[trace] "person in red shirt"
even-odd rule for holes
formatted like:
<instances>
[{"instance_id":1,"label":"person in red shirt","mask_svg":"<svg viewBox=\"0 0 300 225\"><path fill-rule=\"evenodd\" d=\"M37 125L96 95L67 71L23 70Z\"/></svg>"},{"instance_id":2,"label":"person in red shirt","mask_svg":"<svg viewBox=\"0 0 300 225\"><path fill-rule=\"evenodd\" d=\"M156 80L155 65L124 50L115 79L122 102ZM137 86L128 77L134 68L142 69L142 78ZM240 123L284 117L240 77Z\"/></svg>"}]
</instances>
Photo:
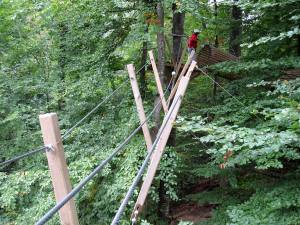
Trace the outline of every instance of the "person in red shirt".
<instances>
[{"instance_id":1,"label":"person in red shirt","mask_svg":"<svg viewBox=\"0 0 300 225\"><path fill-rule=\"evenodd\" d=\"M189 37L188 42L188 50L189 56L193 50L196 52L197 46L198 36L200 32L198 29L194 29L193 34ZM196 53L193 58L194 61L196 59L195 55L196 57Z\"/></svg>"}]
</instances>

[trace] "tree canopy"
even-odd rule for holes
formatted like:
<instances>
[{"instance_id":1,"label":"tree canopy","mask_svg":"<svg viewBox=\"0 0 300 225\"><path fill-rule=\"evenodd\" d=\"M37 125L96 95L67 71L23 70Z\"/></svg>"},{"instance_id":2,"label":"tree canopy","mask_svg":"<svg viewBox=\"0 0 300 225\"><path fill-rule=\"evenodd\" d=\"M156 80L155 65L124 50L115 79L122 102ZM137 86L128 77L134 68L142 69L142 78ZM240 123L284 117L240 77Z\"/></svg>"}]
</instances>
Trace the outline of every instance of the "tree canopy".
<instances>
[{"instance_id":1,"label":"tree canopy","mask_svg":"<svg viewBox=\"0 0 300 225\"><path fill-rule=\"evenodd\" d=\"M228 61L205 66L206 74L200 74L191 81L176 123L174 133L175 144L167 147L149 194L145 208L137 224L162 224L275 225L298 225L300 220L300 169L299 165L300 157L300 26L300 0L232 0L216 1L200 0L106 1L102 0L58 1L1 0L0 8L0 162L42 145L42 136L38 118L40 114L54 112L58 114L62 135L128 78L126 64L133 63L137 71L144 66L146 50L153 50L159 64L163 56L167 64L172 64L173 49L182 51L194 28L200 29L197 53L206 45L215 46L228 54L234 45L241 52L237 61ZM71 133L64 143L65 152L72 185L76 185L86 176L120 144L139 123L129 82ZM37 154L22 160L0 167L0 224L33 224L55 204L55 200L45 154ZM90 182L75 198L80 224L110 224L114 215L143 161L147 151L141 132L128 145L110 164ZM142 88L145 111L150 112L158 95L153 74L147 63L144 76L138 76L139 83ZM130 217L139 189L137 189L119 224L130 224ZM199 210L190 221L183 208L192 204L209 211L209 217ZM152 132L164 115L162 111L149 124ZM177 12L183 23L179 30L173 28L181 24L172 19ZM57 214L48 224L59 224L59 218ZM184 31L175 42L173 31ZM171 75L166 68L163 78L168 81ZM179 205L182 212L179 217L176 210ZM158 3L162 14L157 10Z\"/></svg>"}]
</instances>

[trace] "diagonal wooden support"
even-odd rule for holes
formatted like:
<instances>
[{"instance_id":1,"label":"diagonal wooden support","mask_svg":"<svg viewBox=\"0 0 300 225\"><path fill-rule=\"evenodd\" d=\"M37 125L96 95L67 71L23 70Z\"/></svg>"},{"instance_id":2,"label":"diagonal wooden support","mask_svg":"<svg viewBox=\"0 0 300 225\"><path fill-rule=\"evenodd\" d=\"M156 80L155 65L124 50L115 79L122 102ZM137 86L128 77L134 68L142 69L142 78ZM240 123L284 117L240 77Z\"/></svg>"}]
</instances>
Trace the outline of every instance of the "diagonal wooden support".
<instances>
[{"instance_id":1,"label":"diagonal wooden support","mask_svg":"<svg viewBox=\"0 0 300 225\"><path fill-rule=\"evenodd\" d=\"M142 100L138 86L137 79L136 80L135 70L133 64L128 64L130 65L127 65L128 74L129 74L130 81L136 104L138 114L139 118L141 124L143 124L142 128L146 144L148 152L151 149L152 145L151 135L150 134L146 120L146 117L144 109Z\"/></svg>"},{"instance_id":2,"label":"diagonal wooden support","mask_svg":"<svg viewBox=\"0 0 300 225\"><path fill-rule=\"evenodd\" d=\"M171 81L170 81L172 85L171 87L171 91L174 87L174 85L176 81L177 77L181 67L182 61L183 61L187 46L186 48L186 45L185 45L183 50L179 61L177 65L175 66L174 67L175 72L174 76L172 72L172 74Z\"/></svg>"},{"instance_id":3,"label":"diagonal wooden support","mask_svg":"<svg viewBox=\"0 0 300 225\"><path fill-rule=\"evenodd\" d=\"M182 78L178 87L178 90L175 97L176 101L173 101L171 108L175 107L173 111L168 113L172 113L169 120L167 119L169 114L166 115L162 126L166 125L165 126L164 130L157 144L155 151L153 152L150 164L148 168L146 176L143 183L137 200L133 211L132 218L136 218L141 211L144 205L145 201L153 180L161 158L163 153L172 129L174 123L176 118L182 101L182 97L183 97L185 93L192 73L197 63L193 61L186 75Z\"/></svg>"},{"instance_id":4,"label":"diagonal wooden support","mask_svg":"<svg viewBox=\"0 0 300 225\"><path fill-rule=\"evenodd\" d=\"M184 56L186 52L187 46L188 45L184 45L184 49L183 50L178 64L177 65L176 69L175 73L176 71L175 78L175 80L180 70L182 62L183 62Z\"/></svg>"},{"instance_id":5,"label":"diagonal wooden support","mask_svg":"<svg viewBox=\"0 0 300 225\"><path fill-rule=\"evenodd\" d=\"M149 55L153 70L157 87L158 92L160 96L161 101L165 114L168 112L168 109L165 98L164 99L164 94L161 82L158 71L155 61L152 49L150 52L149 50Z\"/></svg>"},{"instance_id":6,"label":"diagonal wooden support","mask_svg":"<svg viewBox=\"0 0 300 225\"><path fill-rule=\"evenodd\" d=\"M192 52L189 56L187 61L182 71L179 76L177 81L174 87L171 92L169 97L167 101L167 106L169 106L172 100L175 95L181 79L187 71L189 66L190 66L191 63L195 53L195 51L192 51Z\"/></svg>"}]
</instances>

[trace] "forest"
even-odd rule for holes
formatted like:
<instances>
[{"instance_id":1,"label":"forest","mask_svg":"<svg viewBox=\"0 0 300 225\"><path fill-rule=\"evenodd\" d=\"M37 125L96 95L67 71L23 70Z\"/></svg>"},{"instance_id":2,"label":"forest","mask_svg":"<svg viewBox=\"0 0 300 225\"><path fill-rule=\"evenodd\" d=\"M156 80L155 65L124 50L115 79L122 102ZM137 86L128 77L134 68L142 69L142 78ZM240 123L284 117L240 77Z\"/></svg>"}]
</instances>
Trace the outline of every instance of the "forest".
<instances>
[{"instance_id":1,"label":"forest","mask_svg":"<svg viewBox=\"0 0 300 225\"><path fill-rule=\"evenodd\" d=\"M140 124L137 108L125 65L134 64L139 88L146 114L153 112L148 124L153 141L163 123L164 115L148 53L153 52L166 99L170 93L170 80L177 65L184 65L188 59L188 41L195 29L199 32L196 53L197 66L193 73L166 147L153 181L144 207L136 221L130 219L144 179L138 182L118 224L172 225L300 225L300 0L76 0L0 0L0 225L19 225L36 224L56 203L44 147L36 153L17 161L6 161L44 145L39 116L46 113L57 113L64 151L72 187L76 186L115 151ZM79 223L83 225L110 224L148 154L143 132L139 130L123 149L74 196ZM51 225L63 224L57 212L47 223ZM222 54L226 59L212 60Z\"/></svg>"}]
</instances>

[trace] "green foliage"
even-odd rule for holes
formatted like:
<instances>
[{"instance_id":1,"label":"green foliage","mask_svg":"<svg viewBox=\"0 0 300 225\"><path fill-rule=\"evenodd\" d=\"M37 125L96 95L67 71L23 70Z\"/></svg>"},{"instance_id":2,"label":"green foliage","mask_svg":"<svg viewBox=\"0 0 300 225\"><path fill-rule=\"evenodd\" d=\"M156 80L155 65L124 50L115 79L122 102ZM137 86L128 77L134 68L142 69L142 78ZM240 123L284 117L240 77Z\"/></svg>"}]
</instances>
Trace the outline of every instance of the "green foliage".
<instances>
[{"instance_id":1,"label":"green foliage","mask_svg":"<svg viewBox=\"0 0 300 225\"><path fill-rule=\"evenodd\" d=\"M245 18L245 25L244 27L245 35L243 35L245 44L243 45L251 48L251 52L246 50L248 58L257 58L257 55L278 59L285 55L291 55L294 53L293 48L295 49L296 43L295 39L299 34L299 24L297 20L299 13L299 1L295 0L284 0L274 1L276 0L264 1L240 0L239 5L247 16Z\"/></svg>"},{"instance_id":2,"label":"green foliage","mask_svg":"<svg viewBox=\"0 0 300 225\"><path fill-rule=\"evenodd\" d=\"M203 136L198 140L212 147L206 151L213 157L215 163L219 164L223 162L223 157L227 151L233 151L233 156L224 164L230 167L255 163L257 168L261 169L274 168L283 168L282 160L295 160L300 158L298 148L300 147L299 138L300 127L299 120L300 115L297 100L299 97L299 91L300 79L289 82L277 82L274 91L270 91L265 94L265 99L257 100L254 104L246 107L251 107L250 115L240 115L239 117L245 116L247 118L236 118L232 111L217 114L216 117L224 116L225 113L230 114L220 119L221 121L217 123L208 123L200 117L194 117L186 123L180 122L184 124L178 127L183 131L188 132L200 133ZM261 123L254 128L250 127L242 127L239 119L245 122L248 120L257 120ZM270 100L272 103L274 97L280 99L277 106L273 108L266 107ZM230 102L222 106L223 109L231 106L231 101L237 101L233 98ZM230 122L233 125L226 125Z\"/></svg>"},{"instance_id":3,"label":"green foliage","mask_svg":"<svg viewBox=\"0 0 300 225\"><path fill-rule=\"evenodd\" d=\"M229 207L227 212L230 218L230 223L226 223L234 225L243 224L274 224L283 225L287 224L292 225L299 224L299 212L300 208L299 189L297 180L291 180L287 181L284 181L271 188L267 188L257 191L256 194L243 204Z\"/></svg>"},{"instance_id":4,"label":"green foliage","mask_svg":"<svg viewBox=\"0 0 300 225\"><path fill-rule=\"evenodd\" d=\"M163 182L167 198L174 202L182 200L215 205L212 218L204 223L229 225L250 224L299 224L299 190L297 180L299 176L300 94L300 80L286 81L276 81L284 69L300 68L300 60L296 53L299 35L299 1L293 0L241 0L236 4L243 9L243 57L238 62L226 62L211 66L207 69L217 75L232 74L241 79L230 82L220 79L219 83L227 89L219 89L216 98L211 97L213 85L207 77L201 76L192 81L185 99L181 113L183 117L178 119L177 146L167 149L148 197L147 211L141 220L141 224L165 224L166 220L157 216L159 198L158 185ZM145 13L155 13L155 1L47 1L2 0L0 4L0 135L1 161L42 144L38 115L47 112L58 112L61 131L65 132L127 78L124 66L128 63L139 63L142 44L146 39L149 48L155 47L157 26L145 24ZM138 123L130 89L128 85L76 129L64 144L72 185L76 185L118 146ZM45 156L41 154L0 169L0 224L34 224L55 202ZM81 224L109 224L116 210L123 198L146 154L143 138L140 134L130 142L125 150L121 153L79 193L76 199ZM215 16L214 5L205 1L186 0L178 1L168 0L163 2L165 9L165 35L172 31L172 4L176 4L178 11L185 12L185 33L189 34L195 28L201 29L200 44L213 44L218 35L221 49L228 49L228 40L235 21L231 17L232 1L218 2L218 15ZM186 195L186 188L195 184L200 180L210 180L216 185L212 188L192 195ZM152 74L147 74L146 108L151 109L153 99L156 92ZM134 202L132 199L120 224L128 224ZM58 214L48 224L59 224ZM232 152L231 157L223 158L228 152ZM137 198L138 188L133 197Z\"/></svg>"},{"instance_id":5,"label":"green foliage","mask_svg":"<svg viewBox=\"0 0 300 225\"><path fill-rule=\"evenodd\" d=\"M288 69L300 68L300 57L284 57L277 60L273 60L271 59L265 58L258 60L254 60L242 62L238 61L238 62L232 61L234 62L225 62L216 64L211 66L210 69L214 71L215 73L228 74L232 73L237 75L241 77L259 77L259 79L269 78L272 76L276 78L281 75L283 70Z\"/></svg>"}]
</instances>

